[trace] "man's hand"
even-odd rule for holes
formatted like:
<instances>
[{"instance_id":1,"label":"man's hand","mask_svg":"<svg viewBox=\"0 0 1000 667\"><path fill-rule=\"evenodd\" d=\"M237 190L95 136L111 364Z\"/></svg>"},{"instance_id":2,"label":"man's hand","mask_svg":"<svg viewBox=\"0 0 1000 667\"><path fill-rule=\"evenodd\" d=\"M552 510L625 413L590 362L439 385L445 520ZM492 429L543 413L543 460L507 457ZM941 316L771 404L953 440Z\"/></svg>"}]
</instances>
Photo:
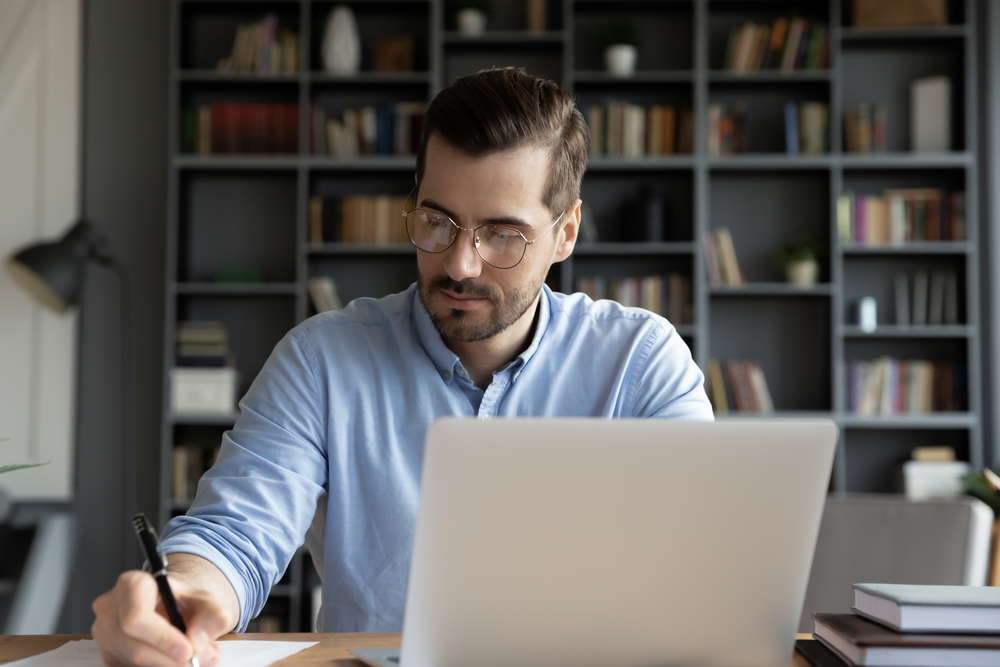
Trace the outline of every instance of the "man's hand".
<instances>
[{"instance_id":1,"label":"man's hand","mask_svg":"<svg viewBox=\"0 0 1000 667\"><path fill-rule=\"evenodd\" d=\"M103 660L110 667L182 667L188 665L191 657L196 654L202 667L211 667L219 662L219 648L213 640L232 629L236 621L232 612L234 603L237 617L239 609L235 594L225 577L207 561L187 554L171 555L171 565L183 560L180 573L175 574L175 568L170 568L170 584L187 627L187 636L170 624L160 599L155 579L149 574L138 570L121 573L114 588L96 599L92 605L96 618L91 630L101 649ZM221 577L225 587L219 590L217 577ZM197 559L195 563L177 557ZM190 565L196 565L198 572L192 572ZM210 567L214 572L206 572L204 566Z\"/></svg>"}]
</instances>

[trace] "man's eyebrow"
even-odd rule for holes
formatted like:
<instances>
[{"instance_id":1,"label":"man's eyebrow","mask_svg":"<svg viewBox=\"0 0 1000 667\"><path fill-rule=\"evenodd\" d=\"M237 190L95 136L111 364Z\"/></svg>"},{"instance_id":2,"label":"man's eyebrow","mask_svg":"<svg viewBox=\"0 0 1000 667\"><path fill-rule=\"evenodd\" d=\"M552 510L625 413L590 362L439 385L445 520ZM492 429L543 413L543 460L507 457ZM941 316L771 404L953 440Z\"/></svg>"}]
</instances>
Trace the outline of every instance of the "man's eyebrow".
<instances>
[{"instance_id":1,"label":"man's eyebrow","mask_svg":"<svg viewBox=\"0 0 1000 667\"><path fill-rule=\"evenodd\" d=\"M513 216L500 216L502 217L490 218L481 220L479 224L493 224L531 229L532 225L519 217ZM431 208L444 213L457 222L460 222L459 217L445 207L434 200L430 199L423 199L418 206L421 208Z\"/></svg>"}]
</instances>

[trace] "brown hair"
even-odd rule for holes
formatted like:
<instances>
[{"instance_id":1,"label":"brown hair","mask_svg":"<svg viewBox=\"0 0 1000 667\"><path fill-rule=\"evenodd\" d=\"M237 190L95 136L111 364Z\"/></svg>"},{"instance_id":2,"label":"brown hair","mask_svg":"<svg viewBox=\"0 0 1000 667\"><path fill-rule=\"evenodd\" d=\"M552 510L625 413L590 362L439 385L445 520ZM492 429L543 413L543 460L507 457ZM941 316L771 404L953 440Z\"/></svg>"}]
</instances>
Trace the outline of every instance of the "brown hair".
<instances>
[{"instance_id":1,"label":"brown hair","mask_svg":"<svg viewBox=\"0 0 1000 667\"><path fill-rule=\"evenodd\" d=\"M589 130L570 93L562 89L555 83L526 73L523 68L506 67L484 70L461 78L437 95L428 108L416 165L418 187L423 178L428 138L435 133L452 147L474 158L520 148L527 145L538 145L548 149L550 154L550 170L542 201L556 217L578 198L589 149Z\"/></svg>"}]
</instances>

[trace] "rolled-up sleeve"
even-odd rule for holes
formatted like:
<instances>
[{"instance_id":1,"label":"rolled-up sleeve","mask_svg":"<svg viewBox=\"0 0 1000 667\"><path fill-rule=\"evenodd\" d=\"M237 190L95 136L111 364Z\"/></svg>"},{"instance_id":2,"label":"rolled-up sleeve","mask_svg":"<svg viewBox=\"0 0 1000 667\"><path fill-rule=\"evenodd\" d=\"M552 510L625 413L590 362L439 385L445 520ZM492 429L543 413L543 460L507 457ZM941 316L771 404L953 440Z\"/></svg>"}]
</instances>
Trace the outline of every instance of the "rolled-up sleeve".
<instances>
[{"instance_id":1,"label":"rolled-up sleeve","mask_svg":"<svg viewBox=\"0 0 1000 667\"><path fill-rule=\"evenodd\" d=\"M240 404L241 414L233 429L224 434L218 460L200 481L194 503L186 515L173 518L164 529L162 545L163 553L191 553L205 558L218 567L232 584L240 603L240 619L236 629L241 632L260 611L273 585L279 580L312 522L318 498L324 493L327 483L328 387L314 351L304 333L293 330L277 346Z\"/></svg>"},{"instance_id":2,"label":"rolled-up sleeve","mask_svg":"<svg viewBox=\"0 0 1000 667\"><path fill-rule=\"evenodd\" d=\"M630 375L626 396L626 405L632 405L631 417L655 417L702 421L714 421L714 414L704 386L704 375L692 358L689 348L673 326L660 318L655 318L642 342Z\"/></svg>"}]
</instances>

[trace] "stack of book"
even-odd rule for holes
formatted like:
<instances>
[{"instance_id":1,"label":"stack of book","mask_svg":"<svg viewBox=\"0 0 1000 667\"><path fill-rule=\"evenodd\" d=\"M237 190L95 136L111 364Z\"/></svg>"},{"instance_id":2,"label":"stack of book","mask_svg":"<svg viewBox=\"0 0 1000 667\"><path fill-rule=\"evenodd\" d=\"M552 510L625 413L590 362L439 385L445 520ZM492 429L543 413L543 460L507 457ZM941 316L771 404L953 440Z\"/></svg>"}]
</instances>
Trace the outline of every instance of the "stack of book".
<instances>
[{"instance_id":1,"label":"stack of book","mask_svg":"<svg viewBox=\"0 0 1000 667\"><path fill-rule=\"evenodd\" d=\"M601 276L577 278L576 290L588 295L592 300L610 299L628 307L640 307L665 317L675 325L682 324L689 324L693 322L693 303L690 277L672 271L668 276L657 275L609 279Z\"/></svg>"},{"instance_id":2,"label":"stack of book","mask_svg":"<svg viewBox=\"0 0 1000 667\"><path fill-rule=\"evenodd\" d=\"M712 287L741 287L746 283L738 263L730 231L726 228L721 228L706 233L703 237L703 242L710 283Z\"/></svg>"},{"instance_id":3,"label":"stack of book","mask_svg":"<svg viewBox=\"0 0 1000 667\"><path fill-rule=\"evenodd\" d=\"M901 244L910 242L933 241L963 241L966 237L966 208L964 191L946 192L938 188L887 189L882 195L858 195L848 190L837 198L837 219L838 235L841 242L862 245Z\"/></svg>"},{"instance_id":4,"label":"stack of book","mask_svg":"<svg viewBox=\"0 0 1000 667\"><path fill-rule=\"evenodd\" d=\"M216 446L210 456L204 445L200 443L175 444L173 451L173 499L177 502L185 502L193 500L196 494L198 482L205 471L214 465L220 450L220 446Z\"/></svg>"},{"instance_id":5,"label":"stack of book","mask_svg":"<svg viewBox=\"0 0 1000 667\"><path fill-rule=\"evenodd\" d=\"M754 361L740 361L732 360L721 362L710 358L708 368L708 384L709 396L716 414L725 414L733 410L749 413L769 414L774 412L774 407L764 374L758 362Z\"/></svg>"},{"instance_id":6,"label":"stack of book","mask_svg":"<svg viewBox=\"0 0 1000 667\"><path fill-rule=\"evenodd\" d=\"M890 584L856 584L853 614L814 613L814 640L799 640L795 647L814 667L986 667L1000 664L1000 588L981 586L945 586Z\"/></svg>"},{"instance_id":7,"label":"stack of book","mask_svg":"<svg viewBox=\"0 0 1000 667\"><path fill-rule=\"evenodd\" d=\"M329 114L319 106L313 105L311 112L312 121L311 150L313 154L346 157L362 155L412 155L418 152L428 103L422 102L401 102L383 107L368 106L359 109L347 108L337 117Z\"/></svg>"},{"instance_id":8,"label":"stack of book","mask_svg":"<svg viewBox=\"0 0 1000 667\"><path fill-rule=\"evenodd\" d=\"M181 321L176 332L176 348L175 367L220 368L235 366L235 355L230 351L228 331L223 323L215 321Z\"/></svg>"},{"instance_id":9,"label":"stack of book","mask_svg":"<svg viewBox=\"0 0 1000 667\"><path fill-rule=\"evenodd\" d=\"M777 18L771 25L747 23L730 31L723 67L731 72L742 73L764 70L774 70L791 71L799 69L826 69L829 65L829 38L825 24L801 18Z\"/></svg>"},{"instance_id":10,"label":"stack of book","mask_svg":"<svg viewBox=\"0 0 1000 667\"><path fill-rule=\"evenodd\" d=\"M964 400L966 377L965 364L948 362L935 362L923 360L901 360L883 357L872 361L852 361L848 363L847 374L848 407L850 412L864 416L910 414L924 414L935 412L961 411L965 409Z\"/></svg>"},{"instance_id":11,"label":"stack of book","mask_svg":"<svg viewBox=\"0 0 1000 667\"><path fill-rule=\"evenodd\" d=\"M260 22L252 24L242 24L238 26L230 56L219 61L216 67L217 71L231 73L254 73L260 75L287 74L296 73L299 68L299 44L297 35L291 30L277 27L277 16L268 13Z\"/></svg>"},{"instance_id":12,"label":"stack of book","mask_svg":"<svg viewBox=\"0 0 1000 667\"><path fill-rule=\"evenodd\" d=\"M747 137L746 120L747 106L743 101L730 105L715 103L709 104L707 111L707 153L709 157L726 156L746 152L747 148Z\"/></svg>"},{"instance_id":13,"label":"stack of book","mask_svg":"<svg viewBox=\"0 0 1000 667\"><path fill-rule=\"evenodd\" d=\"M317 313L321 313L333 310L338 310L344 307L337 291L335 283L330 277L324 276L309 278L307 285L312 302Z\"/></svg>"},{"instance_id":14,"label":"stack of book","mask_svg":"<svg viewBox=\"0 0 1000 667\"><path fill-rule=\"evenodd\" d=\"M216 102L211 104L185 108L182 115L182 153L213 154L256 154L298 153L298 108L297 104L275 103L246 103Z\"/></svg>"},{"instance_id":15,"label":"stack of book","mask_svg":"<svg viewBox=\"0 0 1000 667\"><path fill-rule=\"evenodd\" d=\"M887 150L887 113L885 105L861 103L848 108L844 112L844 131L845 151L853 153L862 153L883 152Z\"/></svg>"},{"instance_id":16,"label":"stack of book","mask_svg":"<svg viewBox=\"0 0 1000 667\"><path fill-rule=\"evenodd\" d=\"M797 103L790 101L785 106L786 153L790 155L805 154L821 154L829 152L830 148L829 137L829 110L827 104L819 102L805 102Z\"/></svg>"},{"instance_id":17,"label":"stack of book","mask_svg":"<svg viewBox=\"0 0 1000 667\"><path fill-rule=\"evenodd\" d=\"M407 202L407 196L381 195L354 195L341 198L327 199L314 196L309 200L309 239L311 243L333 242L338 243L363 243L386 245L410 243L402 214Z\"/></svg>"},{"instance_id":18,"label":"stack of book","mask_svg":"<svg viewBox=\"0 0 1000 667\"><path fill-rule=\"evenodd\" d=\"M171 410L176 414L232 414L235 409L238 377L235 368L235 355L230 351L228 331L223 323L211 321L185 321L179 323L176 335L175 367L171 371Z\"/></svg>"},{"instance_id":19,"label":"stack of book","mask_svg":"<svg viewBox=\"0 0 1000 667\"><path fill-rule=\"evenodd\" d=\"M587 120L591 134L590 157L608 156L617 157L639 157L649 155L667 155L677 153L691 153L693 144L693 119L690 108L682 108L679 113L672 105L654 105L647 108L639 105L617 101L609 101L604 105L591 105L587 111Z\"/></svg>"},{"instance_id":20,"label":"stack of book","mask_svg":"<svg viewBox=\"0 0 1000 667\"><path fill-rule=\"evenodd\" d=\"M895 281L896 324L901 326L948 325L959 325L958 276L956 270L937 270L932 272L920 271L915 274L913 281L912 300L910 299L909 278L905 273L896 274Z\"/></svg>"}]
</instances>

